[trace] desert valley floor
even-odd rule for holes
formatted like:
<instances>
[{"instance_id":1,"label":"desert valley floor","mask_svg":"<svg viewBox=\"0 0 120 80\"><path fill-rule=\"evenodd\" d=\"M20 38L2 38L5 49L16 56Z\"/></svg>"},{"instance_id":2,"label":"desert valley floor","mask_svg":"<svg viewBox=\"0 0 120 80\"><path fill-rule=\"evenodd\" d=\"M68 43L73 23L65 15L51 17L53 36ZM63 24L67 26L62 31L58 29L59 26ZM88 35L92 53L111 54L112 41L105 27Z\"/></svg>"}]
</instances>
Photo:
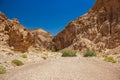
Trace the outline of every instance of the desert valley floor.
<instances>
[{"instance_id":1,"label":"desert valley floor","mask_svg":"<svg viewBox=\"0 0 120 80\"><path fill-rule=\"evenodd\" d=\"M115 64L103 61L103 60L94 57L92 58L85 58L81 56L77 56L79 57L58 57L51 59L46 60L38 62L38 63L27 64L21 67L10 70L5 74L4 75L0 75L0 80L120 80L120 64Z\"/></svg>"}]
</instances>

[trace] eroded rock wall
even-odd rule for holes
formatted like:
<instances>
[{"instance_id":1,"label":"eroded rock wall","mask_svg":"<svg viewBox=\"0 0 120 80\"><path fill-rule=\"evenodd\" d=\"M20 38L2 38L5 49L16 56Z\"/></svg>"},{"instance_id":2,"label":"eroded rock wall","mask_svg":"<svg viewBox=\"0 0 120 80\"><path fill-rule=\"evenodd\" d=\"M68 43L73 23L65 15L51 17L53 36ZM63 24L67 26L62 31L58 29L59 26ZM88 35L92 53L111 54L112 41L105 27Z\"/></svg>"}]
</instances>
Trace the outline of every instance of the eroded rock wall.
<instances>
[{"instance_id":1,"label":"eroded rock wall","mask_svg":"<svg viewBox=\"0 0 120 80\"><path fill-rule=\"evenodd\" d=\"M52 40L53 36L49 33L45 31L42 29L29 30L27 29L19 23L20 22L16 19L11 20L7 18L4 14L0 12L0 46L5 46L16 51L20 51L24 52L28 51L29 48L33 50L35 49L40 50L49 50L51 49L53 45Z\"/></svg>"},{"instance_id":2,"label":"eroded rock wall","mask_svg":"<svg viewBox=\"0 0 120 80\"><path fill-rule=\"evenodd\" d=\"M118 0L97 0L93 8L91 9L84 15L69 23L64 30L54 37L53 42L55 42L55 46L57 50L63 49L67 47L70 47L74 49L78 49L80 50L84 48L93 48L98 50L111 49L118 47L120 44L120 1ZM88 41L88 44L83 41ZM90 40L92 44L89 44L89 42ZM90 47L88 47L89 45Z\"/></svg>"}]
</instances>

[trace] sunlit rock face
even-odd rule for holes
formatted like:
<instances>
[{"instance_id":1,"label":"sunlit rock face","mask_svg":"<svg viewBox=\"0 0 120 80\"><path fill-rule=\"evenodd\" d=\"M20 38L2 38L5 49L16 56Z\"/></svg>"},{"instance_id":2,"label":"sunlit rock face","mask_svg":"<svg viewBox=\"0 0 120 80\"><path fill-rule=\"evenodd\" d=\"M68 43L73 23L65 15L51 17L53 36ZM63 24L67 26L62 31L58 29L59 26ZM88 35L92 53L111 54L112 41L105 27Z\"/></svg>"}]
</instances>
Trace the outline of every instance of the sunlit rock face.
<instances>
[{"instance_id":1,"label":"sunlit rock face","mask_svg":"<svg viewBox=\"0 0 120 80\"><path fill-rule=\"evenodd\" d=\"M52 40L53 36L49 33L45 31L42 29L29 30L27 29L19 23L20 22L16 19L11 20L7 18L4 14L0 12L0 46L6 46L8 48L12 49L16 51L20 51L24 52L28 51L29 48L41 50L49 50L51 49L53 42L52 44Z\"/></svg>"},{"instance_id":2,"label":"sunlit rock face","mask_svg":"<svg viewBox=\"0 0 120 80\"><path fill-rule=\"evenodd\" d=\"M28 50L28 49L34 42L34 38L30 32L20 24L18 20L16 19L11 20L6 17L3 13L0 13L0 45L4 45L5 47L5 45L11 47L13 47L13 50L20 51L24 52Z\"/></svg>"},{"instance_id":3,"label":"sunlit rock face","mask_svg":"<svg viewBox=\"0 0 120 80\"><path fill-rule=\"evenodd\" d=\"M29 31L33 34L35 40L35 44L34 42L33 47L38 48L42 50L50 50L52 47L53 42L52 44L52 42L53 36L49 33L42 29L39 28L37 29Z\"/></svg>"},{"instance_id":4,"label":"sunlit rock face","mask_svg":"<svg viewBox=\"0 0 120 80\"><path fill-rule=\"evenodd\" d=\"M118 0L97 0L93 8L89 10L86 14L76 19L68 24L64 30L59 33L54 37L53 42L55 43L54 47L55 45L56 50L60 50L66 48L71 48L77 50L81 50L85 48L88 49L102 50L107 49L112 49L117 47L120 46L120 1Z\"/></svg>"}]
</instances>

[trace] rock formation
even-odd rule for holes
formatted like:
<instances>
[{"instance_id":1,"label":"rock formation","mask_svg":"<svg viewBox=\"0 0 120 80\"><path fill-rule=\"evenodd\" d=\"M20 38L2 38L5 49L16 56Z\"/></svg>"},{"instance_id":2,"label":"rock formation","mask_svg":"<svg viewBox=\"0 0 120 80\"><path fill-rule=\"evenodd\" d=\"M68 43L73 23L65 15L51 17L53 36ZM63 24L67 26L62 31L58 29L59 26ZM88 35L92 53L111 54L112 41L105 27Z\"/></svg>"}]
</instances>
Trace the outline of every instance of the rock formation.
<instances>
[{"instance_id":1,"label":"rock formation","mask_svg":"<svg viewBox=\"0 0 120 80\"><path fill-rule=\"evenodd\" d=\"M90 48L97 50L112 49L117 47L120 46L120 1L118 0L97 0L93 8L88 11L88 13L80 17L69 23L63 31L59 33L54 37L53 42L55 43L55 47L57 51L58 50L66 48L70 48L78 50L85 48L89 49Z\"/></svg>"},{"instance_id":2,"label":"rock formation","mask_svg":"<svg viewBox=\"0 0 120 80\"><path fill-rule=\"evenodd\" d=\"M7 18L4 14L0 12L0 46L5 46L10 48L11 49L16 50L14 51L19 51L26 52L31 45L32 47L42 49L40 48L44 49L42 48L46 49L50 49L50 46L48 45L51 45L52 37L50 34L41 29L33 30L28 30L20 24L18 20L16 19L11 20Z\"/></svg>"},{"instance_id":3,"label":"rock formation","mask_svg":"<svg viewBox=\"0 0 120 80\"><path fill-rule=\"evenodd\" d=\"M0 39L1 44L0 45L5 45L10 47L14 47L12 48L17 51L22 51L23 52L27 51L30 46L34 43L34 38L30 32L20 24L18 20L16 19L11 20L6 17L3 13L0 13L0 29L1 39L0 37L1 41Z\"/></svg>"},{"instance_id":4,"label":"rock formation","mask_svg":"<svg viewBox=\"0 0 120 80\"><path fill-rule=\"evenodd\" d=\"M91 49L98 50L100 51L106 49L113 49L120 46L120 1L118 0L96 0L96 2L93 8L89 10L86 14L76 19L68 24L64 30L57 34L54 38L47 32L41 29L32 30L28 30L21 25L17 19L10 20L2 13L0 13L0 45L5 45L11 47L15 50L19 51L23 51L23 52L27 51L30 46L32 46L39 49L50 49L55 48L56 50L60 50L65 48L76 49L74 50Z\"/></svg>"},{"instance_id":5,"label":"rock formation","mask_svg":"<svg viewBox=\"0 0 120 80\"><path fill-rule=\"evenodd\" d=\"M39 29L32 30L30 31L33 35L35 40L35 45L34 43L33 47L44 50L48 50L51 49L53 36L49 33L45 31L44 30L39 28Z\"/></svg>"}]
</instances>

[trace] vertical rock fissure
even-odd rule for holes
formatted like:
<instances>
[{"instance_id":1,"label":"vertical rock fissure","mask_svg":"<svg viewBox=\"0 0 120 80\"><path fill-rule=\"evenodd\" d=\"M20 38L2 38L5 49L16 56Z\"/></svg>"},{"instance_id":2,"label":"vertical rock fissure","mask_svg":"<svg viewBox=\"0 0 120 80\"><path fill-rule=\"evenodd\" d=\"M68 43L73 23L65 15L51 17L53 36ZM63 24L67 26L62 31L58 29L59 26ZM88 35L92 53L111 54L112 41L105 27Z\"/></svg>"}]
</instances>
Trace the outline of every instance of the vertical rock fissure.
<instances>
[{"instance_id":1,"label":"vertical rock fissure","mask_svg":"<svg viewBox=\"0 0 120 80\"><path fill-rule=\"evenodd\" d=\"M112 27L113 15L112 7L110 7L110 10L109 21L110 26L109 31L110 36L112 33Z\"/></svg>"}]
</instances>

